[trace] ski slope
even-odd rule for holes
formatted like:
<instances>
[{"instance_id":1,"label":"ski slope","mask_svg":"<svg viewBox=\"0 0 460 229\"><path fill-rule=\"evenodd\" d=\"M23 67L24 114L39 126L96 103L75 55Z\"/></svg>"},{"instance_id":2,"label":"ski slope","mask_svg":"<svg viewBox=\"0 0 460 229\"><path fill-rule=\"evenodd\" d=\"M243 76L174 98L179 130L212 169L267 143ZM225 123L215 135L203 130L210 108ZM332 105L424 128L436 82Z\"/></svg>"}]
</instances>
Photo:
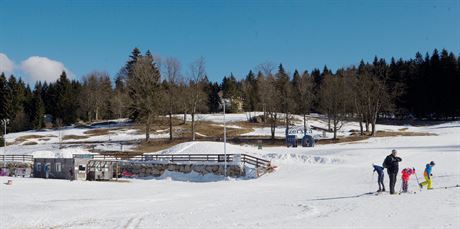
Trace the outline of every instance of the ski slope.
<instances>
[{"instance_id":1,"label":"ski slope","mask_svg":"<svg viewBox=\"0 0 460 229\"><path fill-rule=\"evenodd\" d=\"M253 146L227 145L227 153L245 153L269 159L278 167L276 172L254 179L231 179L227 181L212 179L207 182L189 182L185 176L181 179L170 178L149 180L133 179L121 183L54 180L0 177L0 182L4 183L9 179L13 180L13 185L0 185L0 228L265 228L460 228L460 188L439 189L439 187L453 186L460 183L460 121L427 127L414 127L415 130L437 134L437 136L392 137L376 138L345 144L319 145L314 148L263 147L262 151ZM432 160L436 162L433 172L433 190L419 192L413 175L409 183L409 190L418 192L413 194L390 195L386 193L378 196L365 194L377 189L376 176L372 174L372 163L381 163L394 147L403 159L399 168L415 167L420 179L425 164ZM223 153L223 144L215 142L187 142L159 152L164 154L183 153ZM402 184L398 173L397 191ZM388 190L388 176L385 174L385 183Z\"/></svg>"}]
</instances>

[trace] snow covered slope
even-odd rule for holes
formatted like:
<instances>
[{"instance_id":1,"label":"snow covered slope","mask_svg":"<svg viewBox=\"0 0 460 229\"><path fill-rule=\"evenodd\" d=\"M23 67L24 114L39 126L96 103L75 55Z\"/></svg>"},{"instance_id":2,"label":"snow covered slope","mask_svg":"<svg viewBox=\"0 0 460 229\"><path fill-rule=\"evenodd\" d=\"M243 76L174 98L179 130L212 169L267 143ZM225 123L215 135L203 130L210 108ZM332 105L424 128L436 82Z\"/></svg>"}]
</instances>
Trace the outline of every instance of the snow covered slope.
<instances>
[{"instance_id":1,"label":"snow covered slope","mask_svg":"<svg viewBox=\"0 0 460 229\"><path fill-rule=\"evenodd\" d=\"M252 146L227 145L228 153L245 153L270 159L278 168L276 172L251 180L235 180L201 183L170 180L132 180L128 183L93 182L0 177L0 182L4 183L9 179L13 179L14 185L0 185L0 228L218 228L405 228L460 228L460 188L439 189L460 184L460 121L436 126L419 128L419 130L439 134L435 136L422 136L374 138L350 144L319 145L313 148L264 147L261 151ZM365 194L377 189L376 178L372 173L371 163L381 163L393 148L398 150L403 160L399 168L415 167L420 177L427 162L434 160L433 177L434 190L419 192L413 176L410 181L409 190L418 192L413 194L389 195L385 193L378 196ZM205 142L194 142L178 145L160 153L223 153L223 143ZM397 190L400 186L400 175L398 175ZM384 182L388 185L388 175Z\"/></svg>"}]
</instances>

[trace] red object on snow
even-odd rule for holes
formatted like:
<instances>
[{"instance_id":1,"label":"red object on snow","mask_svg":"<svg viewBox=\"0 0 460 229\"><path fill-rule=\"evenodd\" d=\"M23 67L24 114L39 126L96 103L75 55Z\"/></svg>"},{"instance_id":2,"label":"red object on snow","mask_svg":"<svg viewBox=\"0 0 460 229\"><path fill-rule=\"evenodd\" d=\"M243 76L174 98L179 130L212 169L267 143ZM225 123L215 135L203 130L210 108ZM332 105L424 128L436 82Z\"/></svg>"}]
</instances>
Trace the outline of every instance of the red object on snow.
<instances>
[{"instance_id":1,"label":"red object on snow","mask_svg":"<svg viewBox=\"0 0 460 229\"><path fill-rule=\"evenodd\" d=\"M123 171L122 174L123 177L132 177L134 174L127 171Z\"/></svg>"}]
</instances>

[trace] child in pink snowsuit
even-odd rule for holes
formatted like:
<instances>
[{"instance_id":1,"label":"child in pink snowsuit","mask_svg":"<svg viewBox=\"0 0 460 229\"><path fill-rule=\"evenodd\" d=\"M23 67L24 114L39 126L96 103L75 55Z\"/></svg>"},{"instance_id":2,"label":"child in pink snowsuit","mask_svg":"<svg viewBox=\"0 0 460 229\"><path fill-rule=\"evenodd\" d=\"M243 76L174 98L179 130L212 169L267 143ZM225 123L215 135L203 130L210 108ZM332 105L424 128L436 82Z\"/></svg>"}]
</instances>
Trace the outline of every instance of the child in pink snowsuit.
<instances>
[{"instance_id":1,"label":"child in pink snowsuit","mask_svg":"<svg viewBox=\"0 0 460 229\"><path fill-rule=\"evenodd\" d=\"M415 168L406 168L402 170L402 188L403 192L407 192L408 190L408 182L410 178L411 175L415 173Z\"/></svg>"}]
</instances>

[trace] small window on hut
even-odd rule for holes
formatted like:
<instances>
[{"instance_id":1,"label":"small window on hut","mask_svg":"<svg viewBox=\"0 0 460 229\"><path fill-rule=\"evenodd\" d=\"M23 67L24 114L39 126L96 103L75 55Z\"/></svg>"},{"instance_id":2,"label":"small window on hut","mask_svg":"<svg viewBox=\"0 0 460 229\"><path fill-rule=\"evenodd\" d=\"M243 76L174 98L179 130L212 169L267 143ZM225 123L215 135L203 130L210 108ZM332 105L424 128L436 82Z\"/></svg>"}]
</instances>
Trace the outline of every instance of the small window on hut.
<instances>
[{"instance_id":1,"label":"small window on hut","mask_svg":"<svg viewBox=\"0 0 460 229\"><path fill-rule=\"evenodd\" d=\"M55 164L56 168L56 172L61 172L61 163L57 163Z\"/></svg>"},{"instance_id":2,"label":"small window on hut","mask_svg":"<svg viewBox=\"0 0 460 229\"><path fill-rule=\"evenodd\" d=\"M79 165L78 170L81 171L85 171L85 165Z\"/></svg>"}]
</instances>

